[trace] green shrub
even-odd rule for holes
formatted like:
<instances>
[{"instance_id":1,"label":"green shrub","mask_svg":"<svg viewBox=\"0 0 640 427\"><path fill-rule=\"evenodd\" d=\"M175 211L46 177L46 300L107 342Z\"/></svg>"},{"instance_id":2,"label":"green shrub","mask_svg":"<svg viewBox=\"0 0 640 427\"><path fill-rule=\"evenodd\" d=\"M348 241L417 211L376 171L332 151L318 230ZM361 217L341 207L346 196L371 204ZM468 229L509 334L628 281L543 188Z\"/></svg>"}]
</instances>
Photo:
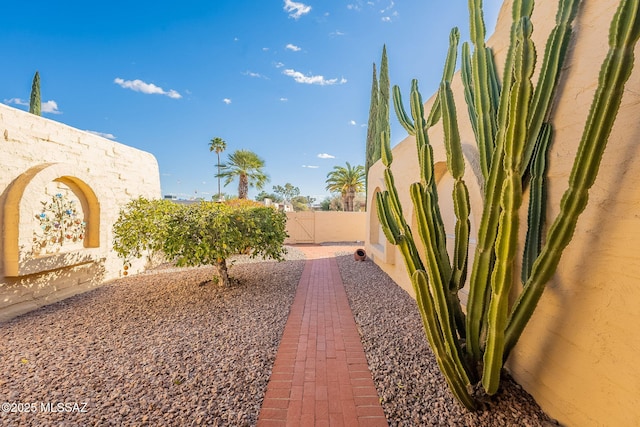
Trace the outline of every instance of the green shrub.
<instances>
[{"instance_id":1,"label":"green shrub","mask_svg":"<svg viewBox=\"0 0 640 427\"><path fill-rule=\"evenodd\" d=\"M167 258L173 261L179 266L190 266L213 265L217 270L217 275L214 280L226 287L230 284L227 265L227 261L232 255L245 254L250 256L282 260L286 251L284 246L286 218L285 214L268 207L253 203L227 203L202 202L196 205L185 206L161 200L148 201L142 197L128 204L121 212L118 220L114 227L114 249L127 262L132 256L139 257L146 251L154 252L162 251Z\"/></svg>"}]
</instances>

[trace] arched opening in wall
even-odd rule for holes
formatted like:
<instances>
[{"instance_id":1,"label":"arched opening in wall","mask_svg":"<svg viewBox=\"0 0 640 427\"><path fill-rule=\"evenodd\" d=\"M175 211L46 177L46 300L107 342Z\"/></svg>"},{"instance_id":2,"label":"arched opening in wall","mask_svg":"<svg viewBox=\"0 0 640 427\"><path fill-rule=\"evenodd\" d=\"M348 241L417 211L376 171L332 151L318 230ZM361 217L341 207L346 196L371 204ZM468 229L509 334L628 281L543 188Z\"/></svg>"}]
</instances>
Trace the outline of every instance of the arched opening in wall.
<instances>
[{"instance_id":1,"label":"arched opening in wall","mask_svg":"<svg viewBox=\"0 0 640 427\"><path fill-rule=\"evenodd\" d=\"M43 272L94 261L96 253L94 249L100 247L100 206L97 196L86 180L79 178L85 173L75 166L67 164L41 164L26 171L15 180L7 190L7 195L3 209L3 241L4 275L10 277L21 276Z\"/></svg>"}]
</instances>

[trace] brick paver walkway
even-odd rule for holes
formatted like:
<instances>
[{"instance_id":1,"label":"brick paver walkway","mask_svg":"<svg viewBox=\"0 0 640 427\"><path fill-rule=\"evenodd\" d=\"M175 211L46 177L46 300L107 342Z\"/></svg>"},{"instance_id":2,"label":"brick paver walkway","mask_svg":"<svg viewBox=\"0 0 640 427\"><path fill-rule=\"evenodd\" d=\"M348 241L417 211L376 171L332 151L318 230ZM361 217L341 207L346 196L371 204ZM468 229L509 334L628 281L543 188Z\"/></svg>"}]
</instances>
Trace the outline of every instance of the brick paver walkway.
<instances>
[{"instance_id":1,"label":"brick paver walkway","mask_svg":"<svg viewBox=\"0 0 640 427\"><path fill-rule=\"evenodd\" d=\"M291 309L277 354L258 421L257 427L278 426L322 426L367 427L388 426L367 363L355 322L347 298L334 254L336 250L355 250L355 247L301 246L307 257L306 264Z\"/></svg>"}]
</instances>

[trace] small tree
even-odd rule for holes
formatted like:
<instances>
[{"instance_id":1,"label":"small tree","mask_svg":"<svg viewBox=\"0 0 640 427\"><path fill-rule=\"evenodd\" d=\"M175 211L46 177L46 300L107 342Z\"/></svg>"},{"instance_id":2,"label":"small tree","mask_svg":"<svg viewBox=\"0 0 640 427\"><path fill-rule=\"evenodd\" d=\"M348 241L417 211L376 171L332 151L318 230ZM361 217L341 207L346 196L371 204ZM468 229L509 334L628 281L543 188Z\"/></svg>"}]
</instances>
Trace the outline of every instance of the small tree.
<instances>
[{"instance_id":1,"label":"small tree","mask_svg":"<svg viewBox=\"0 0 640 427\"><path fill-rule=\"evenodd\" d=\"M41 116L41 106L40 83L40 78L39 73L37 70L33 78L30 99L29 112L36 115Z\"/></svg>"},{"instance_id":2,"label":"small tree","mask_svg":"<svg viewBox=\"0 0 640 427\"><path fill-rule=\"evenodd\" d=\"M167 238L167 224L170 217L183 207L169 200L162 199L158 200L150 200L140 197L129 202L120 212L117 220L113 227L113 248L120 257L124 259L126 266L131 258L140 258L146 253L150 259L156 254L162 253L162 244Z\"/></svg>"},{"instance_id":3,"label":"small tree","mask_svg":"<svg viewBox=\"0 0 640 427\"><path fill-rule=\"evenodd\" d=\"M368 184L367 179L370 167L376 162L381 159L382 135L390 135L389 118L389 110L390 88L388 69L388 62L386 50L386 45L384 45L382 53L380 69L380 78L379 83L377 79L375 62L373 65L373 70L371 94L371 101L368 122L365 152L365 167L364 171L365 179L365 193L367 193Z\"/></svg>"},{"instance_id":4,"label":"small tree","mask_svg":"<svg viewBox=\"0 0 640 427\"><path fill-rule=\"evenodd\" d=\"M283 201L283 199L279 195L272 193L267 193L267 192L263 190L255 196L254 200L261 202L268 198L269 199L273 202L274 202L278 203Z\"/></svg>"},{"instance_id":5,"label":"small tree","mask_svg":"<svg viewBox=\"0 0 640 427\"><path fill-rule=\"evenodd\" d=\"M311 205L315 202L316 199L310 196L296 196L291 201L294 211L306 211L311 209Z\"/></svg>"},{"instance_id":6,"label":"small tree","mask_svg":"<svg viewBox=\"0 0 640 427\"><path fill-rule=\"evenodd\" d=\"M280 195L285 202L291 202L295 197L299 196L300 192L299 188L294 186L290 183L286 183L283 187L279 185L273 186L273 190L276 194Z\"/></svg>"},{"instance_id":7,"label":"small tree","mask_svg":"<svg viewBox=\"0 0 640 427\"><path fill-rule=\"evenodd\" d=\"M120 216L114 227L114 249L126 262L132 257L141 257L145 250L156 251L161 250L167 258L173 261L179 266L191 266L212 265L216 267L215 281L224 286L230 286L227 261L232 256L238 254L247 254L253 258L258 257L282 260L286 251L284 247L286 216L282 213L254 202L239 199L223 203L204 202L194 205L185 206L162 200L148 201L142 197L131 202L121 211ZM168 207L166 203L171 203L174 207Z\"/></svg>"}]
</instances>

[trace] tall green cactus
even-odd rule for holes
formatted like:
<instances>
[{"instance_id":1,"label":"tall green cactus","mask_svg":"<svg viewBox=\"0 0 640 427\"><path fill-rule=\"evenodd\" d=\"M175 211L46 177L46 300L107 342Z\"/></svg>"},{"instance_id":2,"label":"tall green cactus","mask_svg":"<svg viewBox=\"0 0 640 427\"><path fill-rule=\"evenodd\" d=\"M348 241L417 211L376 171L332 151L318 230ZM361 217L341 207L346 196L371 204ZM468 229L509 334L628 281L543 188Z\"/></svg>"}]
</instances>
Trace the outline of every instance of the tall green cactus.
<instances>
[{"instance_id":1,"label":"tall green cactus","mask_svg":"<svg viewBox=\"0 0 640 427\"><path fill-rule=\"evenodd\" d=\"M536 60L535 47L531 39L533 0L513 0L510 45L505 63L502 82L498 81L493 53L486 45L481 0L469 0L472 53L468 42L462 45L461 76L470 120L478 148L484 193L484 205L478 232L478 241L469 284L470 288L465 317L457 293L466 282L468 253L470 202L464 178L464 162L453 95L450 85L456 60L459 37L457 29L452 30L442 83L426 120L417 81L412 82L410 96L410 115L405 111L399 87L393 86L393 100L397 118L410 135L415 135L421 181L411 185L409 189L418 230L411 230L406 221L391 171L392 157L388 123L378 122L386 190L376 194L376 207L381 226L388 240L399 247L412 282L426 333L440 367L454 395L469 409L476 408L470 389L479 380L490 396L498 390L503 364L525 328L545 287L556 269L563 251L570 241L579 216L586 206L589 188L593 185L607 140L615 119L626 83L633 67L633 51L640 35L639 0L621 0L610 29L610 50L602 66L596 92L560 211L543 242L546 156L552 137L551 126L546 123L571 36L571 24L576 15L580 0L559 0L556 23L547 41L537 84L531 82ZM434 169L434 157L428 131L441 118L443 123L447 167L455 181L452 195L456 219L453 261L447 252L444 225L440 211ZM509 306L518 245L520 217L524 182L530 185L528 225L522 264L523 291L513 307ZM421 240L425 252L418 253L415 237Z\"/></svg>"}]
</instances>

